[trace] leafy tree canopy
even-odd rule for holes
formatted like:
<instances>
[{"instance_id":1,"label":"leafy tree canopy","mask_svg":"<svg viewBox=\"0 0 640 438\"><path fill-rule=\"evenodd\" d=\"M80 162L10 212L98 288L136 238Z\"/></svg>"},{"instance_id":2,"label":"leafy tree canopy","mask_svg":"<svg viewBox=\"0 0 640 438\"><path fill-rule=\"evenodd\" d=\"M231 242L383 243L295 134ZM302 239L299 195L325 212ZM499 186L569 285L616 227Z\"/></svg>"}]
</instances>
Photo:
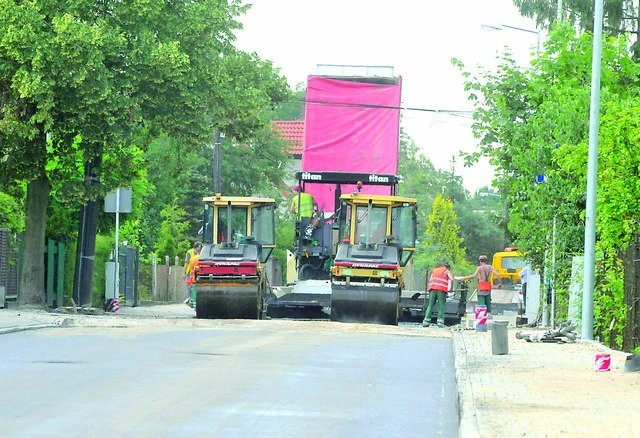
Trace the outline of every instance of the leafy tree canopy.
<instances>
[{"instance_id":1,"label":"leafy tree canopy","mask_svg":"<svg viewBox=\"0 0 640 438\"><path fill-rule=\"evenodd\" d=\"M593 32L595 10L593 1L575 0L564 0L560 1L550 0L512 0L523 16L535 19L538 29L550 29L554 25L564 22L581 31ZM632 47L634 59L640 59L640 46L638 42L640 34L640 8L637 2L633 0L603 0L603 31L605 35L616 36L635 35L635 42ZM557 9L561 4L562 10Z\"/></svg>"},{"instance_id":2,"label":"leafy tree canopy","mask_svg":"<svg viewBox=\"0 0 640 438\"><path fill-rule=\"evenodd\" d=\"M529 70L520 69L507 57L496 73L486 72L475 79L467 73L467 89L476 106L474 117L474 131L481 140L479 154L489 157L498 170L497 186L508 208L510 232L515 236L517 245L534 263L546 266L547 274L553 273L561 304L566 298L571 266L571 257L583 251L590 89L589 91L592 39L589 34L577 35L572 27L565 25L555 27L545 47L545 51ZM597 209L597 246L601 260L598 266L598 303L606 307L596 309L597 325L606 335L612 314L624 291L616 278L621 278L619 255L637 234L636 169L640 164L636 157L638 114L636 102L640 86L638 65L629 54L628 45L624 39L604 39L602 52L600 148L599 185ZM551 252L557 259L552 273L549 262ZM616 315L617 324L625 323Z\"/></svg>"},{"instance_id":3,"label":"leafy tree canopy","mask_svg":"<svg viewBox=\"0 0 640 438\"><path fill-rule=\"evenodd\" d=\"M168 133L190 147L203 145L218 130L240 143L246 143L266 125L264 110L287 98L290 92L283 77L256 55L235 50L233 31L241 26L235 19L247 9L238 1L203 0L188 2L157 1L101 2L82 0L72 2L56 1L4 2L0 5L0 156L3 164L0 187L10 186L17 180L28 181L25 253L24 260L36 261L42 251L49 191L53 189L54 199L70 203L77 199L76 208L86 199L96 199L112 188L129 183L143 173L140 157L150 139ZM41 290L42 284L32 285L28 279L22 290ZM22 272L40 272L42 267L36 266Z\"/></svg>"}]
</instances>

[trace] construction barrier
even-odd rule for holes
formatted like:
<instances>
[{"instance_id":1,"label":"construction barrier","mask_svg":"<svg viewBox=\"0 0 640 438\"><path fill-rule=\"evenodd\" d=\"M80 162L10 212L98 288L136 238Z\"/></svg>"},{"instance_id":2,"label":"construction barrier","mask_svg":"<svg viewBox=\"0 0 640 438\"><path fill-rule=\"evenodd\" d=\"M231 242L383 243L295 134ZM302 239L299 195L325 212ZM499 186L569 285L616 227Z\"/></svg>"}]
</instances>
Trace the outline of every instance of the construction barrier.
<instances>
[{"instance_id":1,"label":"construction barrier","mask_svg":"<svg viewBox=\"0 0 640 438\"><path fill-rule=\"evenodd\" d=\"M487 307L482 305L475 306L475 327L477 332L487 332L487 317L488 313L487 311Z\"/></svg>"},{"instance_id":2,"label":"construction barrier","mask_svg":"<svg viewBox=\"0 0 640 438\"><path fill-rule=\"evenodd\" d=\"M607 353L598 353L595 357L595 371L610 371L611 367L611 355Z\"/></svg>"}]
</instances>

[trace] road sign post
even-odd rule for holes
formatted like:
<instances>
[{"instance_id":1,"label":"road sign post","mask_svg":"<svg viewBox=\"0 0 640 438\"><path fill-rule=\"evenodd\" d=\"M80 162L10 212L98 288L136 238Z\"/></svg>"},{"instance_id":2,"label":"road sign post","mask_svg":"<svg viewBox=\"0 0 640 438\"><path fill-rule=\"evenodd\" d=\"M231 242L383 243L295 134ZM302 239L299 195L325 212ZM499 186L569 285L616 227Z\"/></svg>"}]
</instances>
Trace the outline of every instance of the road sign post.
<instances>
[{"instance_id":1,"label":"road sign post","mask_svg":"<svg viewBox=\"0 0 640 438\"><path fill-rule=\"evenodd\" d=\"M113 298L119 298L119 213L130 213L132 210L132 192L131 187L127 188L119 188L111 192L109 192L105 198L105 212L112 212L116 214L115 235L115 251L114 256L115 266L114 285Z\"/></svg>"}]
</instances>

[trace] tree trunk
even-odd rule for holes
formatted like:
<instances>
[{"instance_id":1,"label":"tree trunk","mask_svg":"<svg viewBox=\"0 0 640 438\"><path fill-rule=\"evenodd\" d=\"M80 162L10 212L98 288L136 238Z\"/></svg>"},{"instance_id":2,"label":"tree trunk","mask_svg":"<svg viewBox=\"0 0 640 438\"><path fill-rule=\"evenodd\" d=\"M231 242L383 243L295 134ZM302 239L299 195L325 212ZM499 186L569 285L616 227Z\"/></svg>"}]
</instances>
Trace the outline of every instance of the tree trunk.
<instances>
[{"instance_id":1,"label":"tree trunk","mask_svg":"<svg viewBox=\"0 0 640 438\"><path fill-rule=\"evenodd\" d=\"M26 224L23 242L23 259L19 293L18 304L33 305L44 305L46 301L45 288L44 253L46 233L47 211L51 185L44 172L34 180L28 183L26 202Z\"/></svg>"}]
</instances>

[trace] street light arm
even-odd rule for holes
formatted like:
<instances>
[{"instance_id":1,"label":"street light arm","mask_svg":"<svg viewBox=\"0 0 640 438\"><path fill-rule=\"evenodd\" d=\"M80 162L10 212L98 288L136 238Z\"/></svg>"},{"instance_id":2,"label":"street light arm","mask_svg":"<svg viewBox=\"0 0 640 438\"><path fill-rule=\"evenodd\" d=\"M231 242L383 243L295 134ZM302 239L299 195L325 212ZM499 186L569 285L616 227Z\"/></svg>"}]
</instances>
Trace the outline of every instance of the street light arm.
<instances>
[{"instance_id":1,"label":"street light arm","mask_svg":"<svg viewBox=\"0 0 640 438\"><path fill-rule=\"evenodd\" d=\"M509 29L535 34L537 37L536 54L539 54L541 51L541 33L539 29L533 30L519 27L501 23L499 24L481 24L481 28L484 30L493 31L499 31L505 29Z\"/></svg>"},{"instance_id":2,"label":"street light arm","mask_svg":"<svg viewBox=\"0 0 640 438\"><path fill-rule=\"evenodd\" d=\"M541 50L540 31L539 29L533 30L527 29L509 25L502 24L503 27L507 28L521 31L529 33L536 34L537 38L536 53L539 54Z\"/></svg>"},{"instance_id":3,"label":"street light arm","mask_svg":"<svg viewBox=\"0 0 640 438\"><path fill-rule=\"evenodd\" d=\"M481 29L489 31L498 31L503 30L503 26L502 25L488 24L481 24Z\"/></svg>"},{"instance_id":4,"label":"street light arm","mask_svg":"<svg viewBox=\"0 0 640 438\"><path fill-rule=\"evenodd\" d=\"M502 27L517 30L534 34L539 34L540 32L538 29L534 30L522 28L510 25L502 24L499 25Z\"/></svg>"}]
</instances>

